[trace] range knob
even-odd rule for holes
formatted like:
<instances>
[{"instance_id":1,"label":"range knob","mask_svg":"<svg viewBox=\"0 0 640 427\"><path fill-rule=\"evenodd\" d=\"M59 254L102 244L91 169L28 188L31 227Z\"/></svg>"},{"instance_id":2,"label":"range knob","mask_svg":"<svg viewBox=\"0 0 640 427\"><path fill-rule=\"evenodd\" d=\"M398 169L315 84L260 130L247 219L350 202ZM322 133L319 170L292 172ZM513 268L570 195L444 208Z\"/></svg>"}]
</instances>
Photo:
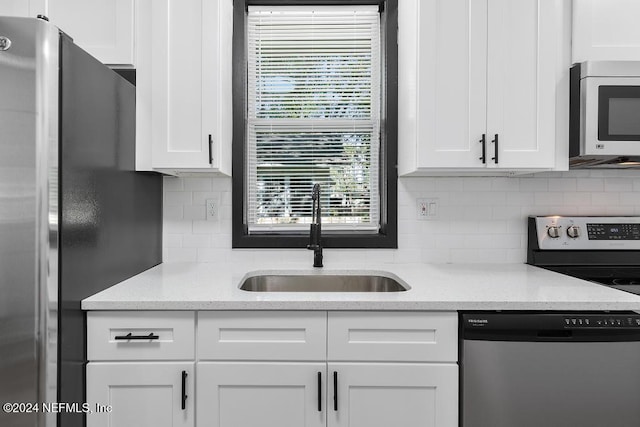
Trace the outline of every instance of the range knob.
<instances>
[{"instance_id":1,"label":"range knob","mask_svg":"<svg viewBox=\"0 0 640 427\"><path fill-rule=\"evenodd\" d=\"M571 226L567 228L567 234L569 237L574 239L579 237L580 235L580 228L577 226Z\"/></svg>"},{"instance_id":2,"label":"range knob","mask_svg":"<svg viewBox=\"0 0 640 427\"><path fill-rule=\"evenodd\" d=\"M548 226L547 232L548 236L555 239L560 237L560 231L559 227L555 226L550 226L549 228Z\"/></svg>"}]
</instances>

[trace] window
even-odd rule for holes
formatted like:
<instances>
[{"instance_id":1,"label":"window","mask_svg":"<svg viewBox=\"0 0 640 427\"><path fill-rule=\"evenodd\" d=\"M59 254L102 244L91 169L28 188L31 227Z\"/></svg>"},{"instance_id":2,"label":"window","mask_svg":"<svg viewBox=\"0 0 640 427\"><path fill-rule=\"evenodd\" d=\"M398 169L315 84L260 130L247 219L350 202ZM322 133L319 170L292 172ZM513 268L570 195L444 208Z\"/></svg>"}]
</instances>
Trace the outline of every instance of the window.
<instances>
[{"instance_id":1,"label":"window","mask_svg":"<svg viewBox=\"0 0 640 427\"><path fill-rule=\"evenodd\" d=\"M308 240L311 217L311 188L318 182L321 186L323 245L327 247L396 247L396 123L397 99L395 85L388 82L396 73L395 31L385 32L391 14L395 17L397 6L390 15L388 1L382 9L379 3L315 1L313 5L290 4L249 1L239 10L235 1L234 40L234 74L233 247L304 247ZM392 37L394 49L391 56L388 46Z\"/></svg>"}]
</instances>

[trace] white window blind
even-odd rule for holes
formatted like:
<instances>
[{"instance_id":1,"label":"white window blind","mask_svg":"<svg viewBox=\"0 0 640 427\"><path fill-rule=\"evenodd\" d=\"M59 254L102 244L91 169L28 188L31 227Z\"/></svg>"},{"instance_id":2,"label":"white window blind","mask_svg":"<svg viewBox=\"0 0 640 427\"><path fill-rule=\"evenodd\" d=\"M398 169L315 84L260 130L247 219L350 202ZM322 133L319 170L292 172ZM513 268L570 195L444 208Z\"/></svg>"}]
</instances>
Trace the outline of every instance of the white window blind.
<instances>
[{"instance_id":1,"label":"white window blind","mask_svg":"<svg viewBox=\"0 0 640 427\"><path fill-rule=\"evenodd\" d=\"M379 185L380 109L381 98L380 20L377 6L353 6L291 6L249 7L247 22L248 81L247 106L247 222L249 232L307 229L311 219L311 191L314 183L322 184L321 194L323 229L378 231L380 218Z\"/></svg>"}]
</instances>

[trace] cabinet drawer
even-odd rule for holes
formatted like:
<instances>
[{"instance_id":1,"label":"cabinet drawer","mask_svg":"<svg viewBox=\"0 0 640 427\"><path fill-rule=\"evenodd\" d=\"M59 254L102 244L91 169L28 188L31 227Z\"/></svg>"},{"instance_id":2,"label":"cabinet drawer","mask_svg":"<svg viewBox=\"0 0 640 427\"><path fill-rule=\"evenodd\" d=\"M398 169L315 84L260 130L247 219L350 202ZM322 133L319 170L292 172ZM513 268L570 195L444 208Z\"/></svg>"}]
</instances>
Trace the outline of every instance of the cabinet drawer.
<instances>
[{"instance_id":1,"label":"cabinet drawer","mask_svg":"<svg viewBox=\"0 0 640 427\"><path fill-rule=\"evenodd\" d=\"M269 312L239 311L219 312L198 312L198 359L211 360L295 360L299 361L316 360L326 360L326 312L307 312L287 311Z\"/></svg>"},{"instance_id":2,"label":"cabinet drawer","mask_svg":"<svg viewBox=\"0 0 640 427\"><path fill-rule=\"evenodd\" d=\"M393 312L329 312L328 317L328 361L371 361L424 362L457 362L457 313Z\"/></svg>"},{"instance_id":3,"label":"cabinet drawer","mask_svg":"<svg viewBox=\"0 0 640 427\"><path fill-rule=\"evenodd\" d=\"M155 312L106 312L94 311L87 313L87 346L88 360L92 361L105 360L179 360L194 359L195 351L195 312L173 312L169 311Z\"/></svg>"}]
</instances>

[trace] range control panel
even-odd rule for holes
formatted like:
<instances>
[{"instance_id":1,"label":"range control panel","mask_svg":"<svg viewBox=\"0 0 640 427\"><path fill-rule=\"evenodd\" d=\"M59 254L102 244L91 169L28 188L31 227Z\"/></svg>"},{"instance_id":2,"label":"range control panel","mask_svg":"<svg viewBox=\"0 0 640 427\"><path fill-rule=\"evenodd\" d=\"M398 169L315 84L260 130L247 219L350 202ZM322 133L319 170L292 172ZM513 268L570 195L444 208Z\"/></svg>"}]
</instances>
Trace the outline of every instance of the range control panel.
<instances>
[{"instance_id":1,"label":"range control panel","mask_svg":"<svg viewBox=\"0 0 640 427\"><path fill-rule=\"evenodd\" d=\"M640 316L625 316L613 315L609 316L603 315L592 315L582 316L579 315L575 316L569 316L563 317L564 327L572 329L579 328L585 329L598 328L640 328Z\"/></svg>"},{"instance_id":2,"label":"range control panel","mask_svg":"<svg viewBox=\"0 0 640 427\"><path fill-rule=\"evenodd\" d=\"M536 232L540 249L546 250L640 250L640 217L579 217L545 216L543 217L535 217Z\"/></svg>"}]
</instances>

